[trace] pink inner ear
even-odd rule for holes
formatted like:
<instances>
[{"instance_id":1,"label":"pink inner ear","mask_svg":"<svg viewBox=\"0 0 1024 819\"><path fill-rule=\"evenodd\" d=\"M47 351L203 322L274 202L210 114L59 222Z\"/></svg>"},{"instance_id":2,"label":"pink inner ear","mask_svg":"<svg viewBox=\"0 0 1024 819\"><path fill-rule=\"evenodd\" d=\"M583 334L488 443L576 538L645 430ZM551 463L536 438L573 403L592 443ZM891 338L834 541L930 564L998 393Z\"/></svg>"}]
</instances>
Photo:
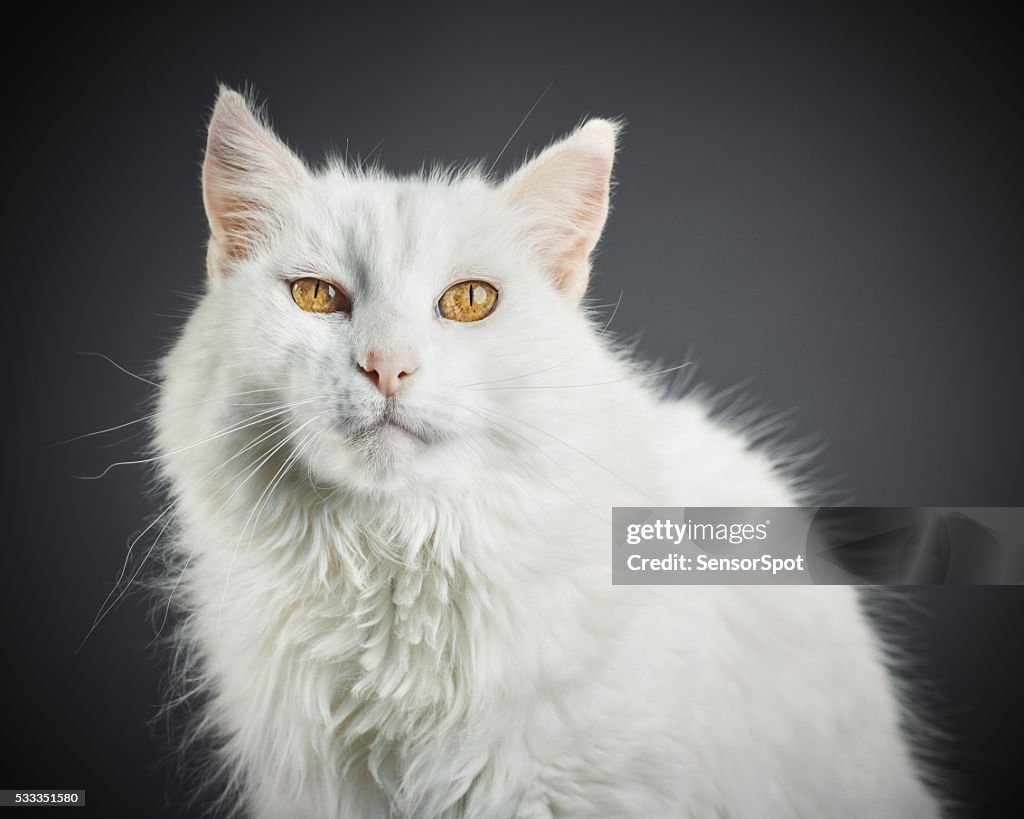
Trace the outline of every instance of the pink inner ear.
<instances>
[{"instance_id":1,"label":"pink inner ear","mask_svg":"<svg viewBox=\"0 0 1024 819\"><path fill-rule=\"evenodd\" d=\"M588 268L589 256L592 249L596 244L596 239L592 242L581 238L559 262L554 270L554 274L557 287L575 298L581 298L589 282L589 268L583 274L583 269Z\"/></svg>"},{"instance_id":2,"label":"pink inner ear","mask_svg":"<svg viewBox=\"0 0 1024 819\"><path fill-rule=\"evenodd\" d=\"M581 198L577 212L572 220L573 229L566 232L567 249L561 255L555 267L555 277L559 287L576 298L581 298L587 287L590 272L589 257L600 238L608 213L610 163L598 158L590 170L595 186Z\"/></svg>"},{"instance_id":3,"label":"pink inner ear","mask_svg":"<svg viewBox=\"0 0 1024 819\"><path fill-rule=\"evenodd\" d=\"M304 165L253 115L242 95L225 90L218 99L210 125L203 171L204 202L211 229L212 239L208 255L208 265L210 274L226 272L225 264L250 254L254 241L271 226L274 194L283 187L299 183L305 174Z\"/></svg>"},{"instance_id":4,"label":"pink inner ear","mask_svg":"<svg viewBox=\"0 0 1024 819\"><path fill-rule=\"evenodd\" d=\"M590 271L589 258L600 237L607 217L611 174L615 144L615 126L606 121L596 120L588 123L573 135L539 155L510 180L512 199L541 217L532 230L544 253L551 261L551 273L558 287L574 298L581 298L586 289Z\"/></svg>"},{"instance_id":5,"label":"pink inner ear","mask_svg":"<svg viewBox=\"0 0 1024 819\"><path fill-rule=\"evenodd\" d=\"M254 207L258 207L257 203L245 200L236 192L230 192L230 175L223 167L222 162L214 155L208 154L204 168L204 188L206 208L214 240L219 244L221 254L228 259L237 259L245 256L250 249L245 239L258 229L253 213ZM238 174L239 170L235 168L234 173Z\"/></svg>"}]
</instances>

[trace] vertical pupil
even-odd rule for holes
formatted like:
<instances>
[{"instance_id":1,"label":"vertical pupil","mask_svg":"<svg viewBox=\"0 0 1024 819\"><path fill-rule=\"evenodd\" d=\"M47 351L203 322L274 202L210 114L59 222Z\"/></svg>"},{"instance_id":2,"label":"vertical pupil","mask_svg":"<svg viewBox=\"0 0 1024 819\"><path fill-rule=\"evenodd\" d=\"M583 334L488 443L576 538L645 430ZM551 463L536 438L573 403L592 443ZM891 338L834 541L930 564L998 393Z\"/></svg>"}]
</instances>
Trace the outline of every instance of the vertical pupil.
<instances>
[{"instance_id":1,"label":"vertical pupil","mask_svg":"<svg viewBox=\"0 0 1024 819\"><path fill-rule=\"evenodd\" d=\"M321 282L319 281L321 280L316 280L314 292L313 296L314 300L319 297L318 296Z\"/></svg>"},{"instance_id":2,"label":"vertical pupil","mask_svg":"<svg viewBox=\"0 0 1024 819\"><path fill-rule=\"evenodd\" d=\"M474 306L474 299L475 289L476 289L473 285L469 285L469 300L470 306Z\"/></svg>"}]
</instances>

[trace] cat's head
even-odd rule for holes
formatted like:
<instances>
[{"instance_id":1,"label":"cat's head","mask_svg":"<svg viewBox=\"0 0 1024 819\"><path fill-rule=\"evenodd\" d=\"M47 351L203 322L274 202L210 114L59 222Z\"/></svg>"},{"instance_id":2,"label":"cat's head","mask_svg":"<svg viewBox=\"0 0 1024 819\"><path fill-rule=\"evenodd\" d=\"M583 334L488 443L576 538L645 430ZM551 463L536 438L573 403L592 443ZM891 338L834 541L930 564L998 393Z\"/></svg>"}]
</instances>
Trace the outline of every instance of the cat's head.
<instances>
[{"instance_id":1,"label":"cat's head","mask_svg":"<svg viewBox=\"0 0 1024 819\"><path fill-rule=\"evenodd\" d=\"M551 412L572 412L572 393L525 389L528 385L570 380L594 340L581 303L590 272L590 258L606 220L617 125L592 119L499 182L478 171L434 172L404 179L334 163L314 173L272 133L241 95L222 88L210 124L203 174L204 202L211 229L208 256L209 289L201 308L215 323L218 360L233 368L229 378L238 390L265 390L288 408L291 444L320 480L377 489L436 479L452 468L454 456L486 462L500 437L508 445Z\"/></svg>"}]
</instances>

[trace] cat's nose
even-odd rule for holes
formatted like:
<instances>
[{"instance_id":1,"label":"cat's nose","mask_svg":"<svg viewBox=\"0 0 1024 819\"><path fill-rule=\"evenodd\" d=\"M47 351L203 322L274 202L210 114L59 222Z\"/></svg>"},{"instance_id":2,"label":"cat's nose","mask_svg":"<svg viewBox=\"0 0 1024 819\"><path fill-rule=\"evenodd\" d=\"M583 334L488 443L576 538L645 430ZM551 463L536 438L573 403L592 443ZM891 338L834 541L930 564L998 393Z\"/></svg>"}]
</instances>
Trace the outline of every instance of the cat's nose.
<instances>
[{"instance_id":1,"label":"cat's nose","mask_svg":"<svg viewBox=\"0 0 1024 819\"><path fill-rule=\"evenodd\" d=\"M418 364L412 356L383 356L370 352L366 357L364 361L360 363L360 368L386 398L393 396L401 389L404 380L410 376L418 368Z\"/></svg>"}]
</instances>

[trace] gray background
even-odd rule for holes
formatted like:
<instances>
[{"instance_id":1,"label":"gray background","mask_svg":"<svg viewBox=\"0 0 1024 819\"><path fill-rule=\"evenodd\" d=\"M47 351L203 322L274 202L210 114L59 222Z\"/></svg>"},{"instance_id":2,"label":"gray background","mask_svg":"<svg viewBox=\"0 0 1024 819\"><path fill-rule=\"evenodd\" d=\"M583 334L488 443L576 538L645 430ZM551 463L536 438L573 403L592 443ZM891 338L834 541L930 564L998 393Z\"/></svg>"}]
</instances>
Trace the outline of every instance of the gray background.
<instances>
[{"instance_id":1,"label":"gray background","mask_svg":"<svg viewBox=\"0 0 1024 819\"><path fill-rule=\"evenodd\" d=\"M747 391L779 409L796 408L793 435L819 433L830 445L820 463L861 503L876 505L1021 505L1022 405L1021 89L1015 28L986 9L956 12L931 4L876 12L808 3L759 9L727 3L675 5L634 2L607 8L592 4L343 5L229 11L218 7L22 13L11 21L6 57L5 348L8 465L4 496L2 787L85 787L97 815L178 815L184 790L161 761L167 745L163 726L146 727L155 714L164 659L152 649L144 599L129 599L73 654L121 565L127 540L159 506L144 496L146 473L124 470L92 484L73 480L133 452L141 440L99 439L48 449L50 442L138 417L148 388L75 351L101 351L133 370L148 372L202 285L205 229L197 180L205 120L218 81L254 85L280 131L304 155L318 160L326 151L377 152L390 169L412 172L425 160L494 157L547 86L551 87L498 164L502 170L592 113L627 118L614 209L591 294L605 305L623 299L612 328L625 336L642 331L641 350L675 364L694 350L702 379L722 389L748 378ZM1014 589L914 589L884 604L902 642L914 652L907 668L936 722L954 737L945 763L971 815L1006 815L1016 786L1020 761L1023 592Z\"/></svg>"}]
</instances>

